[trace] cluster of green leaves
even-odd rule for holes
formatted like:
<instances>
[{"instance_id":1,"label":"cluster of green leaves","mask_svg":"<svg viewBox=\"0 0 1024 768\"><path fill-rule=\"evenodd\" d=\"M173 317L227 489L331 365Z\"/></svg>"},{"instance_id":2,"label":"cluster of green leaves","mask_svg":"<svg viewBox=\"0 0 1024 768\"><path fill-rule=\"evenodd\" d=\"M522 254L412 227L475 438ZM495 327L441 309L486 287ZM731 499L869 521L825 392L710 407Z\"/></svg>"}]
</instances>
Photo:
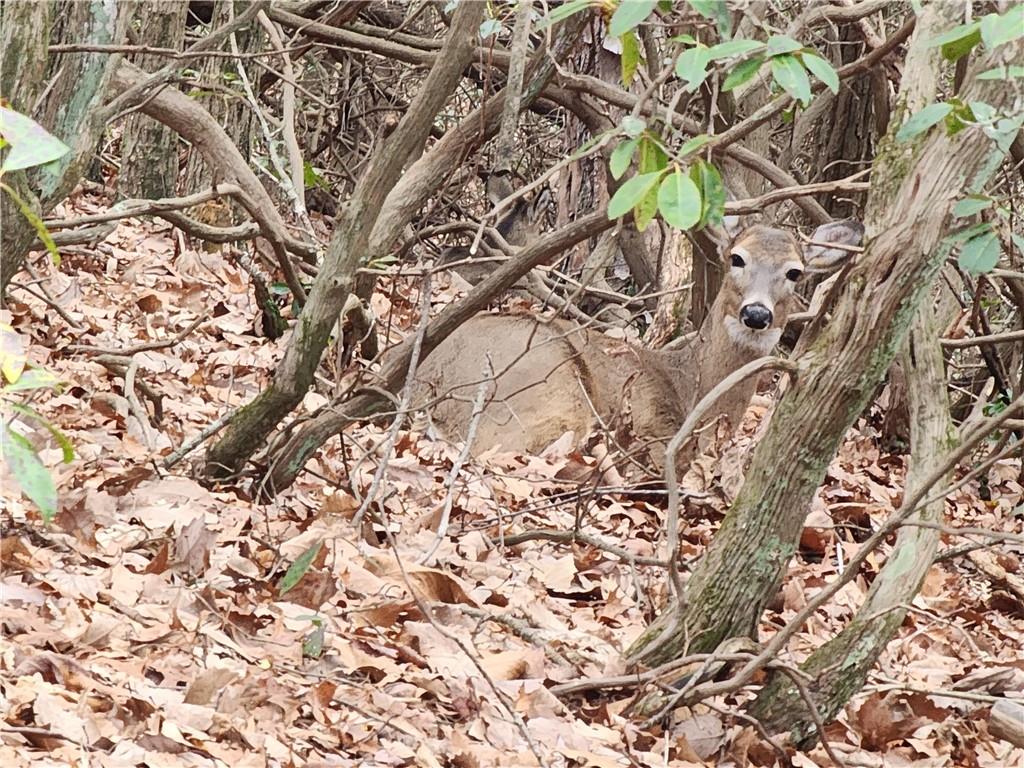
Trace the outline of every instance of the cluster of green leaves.
<instances>
[{"instance_id":1,"label":"cluster of green leaves","mask_svg":"<svg viewBox=\"0 0 1024 768\"><path fill-rule=\"evenodd\" d=\"M637 229L643 231L659 212L669 225L683 230L720 223L724 214L726 195L720 174L712 164L702 159L694 159L685 170L679 160L695 153L710 137L702 135L688 141L677 154L677 159L671 161L659 137L650 131L642 120L631 117L624 119L622 127L627 138L616 146L610 157L610 171L615 179L621 179L637 156L637 174L620 185L607 206L609 219L619 218L633 211Z\"/></svg>"},{"instance_id":2,"label":"cluster of green leaves","mask_svg":"<svg viewBox=\"0 0 1024 768\"><path fill-rule=\"evenodd\" d=\"M608 216L615 219L632 211L637 228L643 231L658 213L672 226L685 229L719 223L724 215L725 192L718 169L704 159L686 160L712 138L704 135L688 140L675 154L667 151L662 141L640 118L626 117L621 126L625 138L612 152L609 169L616 180L623 177L637 156L637 173L620 186L609 203ZM730 16L726 4L715 0L688 0L690 7L715 23L722 41L709 47L687 34L672 39L683 47L675 63L675 72L688 93L698 90L719 64L733 65L721 84L724 91L734 90L753 78L764 64L769 64L774 82L806 107L812 95L811 74L833 91L838 93L839 77L827 60L785 35L774 35L766 41L731 39ZM608 36L620 39L623 84L629 86L642 60L636 29L658 9L669 11L673 4L664 0L620 0L608 22ZM549 25L587 9L607 10L607 5L589 0L572 0L553 10L541 25Z\"/></svg>"},{"instance_id":3,"label":"cluster of green leaves","mask_svg":"<svg viewBox=\"0 0 1024 768\"><path fill-rule=\"evenodd\" d=\"M1000 153L1005 153L1024 124L1024 114L1003 115L987 102L952 99L928 105L911 116L901 127L896 136L897 142L910 142L941 123L948 135L954 135L969 126L977 127L994 141ZM995 199L982 195L971 195L961 200L953 207L954 218L962 219L988 212L987 220L965 227L950 235L949 242L959 249L958 263L962 269L973 274L985 273L995 268L1001 256L1001 244L996 225L1002 220L1009 220L1011 213ZM931 46L940 46L943 58L955 62L980 44L989 50L1024 37L1024 4L1017 4L1004 14L990 13L972 22L958 26L928 41ZM1003 65L978 74L978 79L1008 81L1024 77L1024 65ZM1024 238L1014 232L1011 237L1016 248L1024 255Z\"/></svg>"},{"instance_id":4,"label":"cluster of green leaves","mask_svg":"<svg viewBox=\"0 0 1024 768\"><path fill-rule=\"evenodd\" d=\"M710 74L709 66L716 61L731 60L755 54L739 61L726 76L722 84L722 91L731 91L741 86L754 77L765 63L769 63L774 83L806 107L810 102L812 93L811 74L835 93L839 91L839 77L832 65L812 49L785 35L773 35L764 43L754 40L728 40L709 47L698 42L688 35L681 35L674 39L687 47L676 61L676 75L686 83L686 91L695 92Z\"/></svg>"},{"instance_id":5,"label":"cluster of green leaves","mask_svg":"<svg viewBox=\"0 0 1024 768\"><path fill-rule=\"evenodd\" d=\"M943 57L950 61L955 61L967 54L980 42L990 50L1024 36L1024 4L1016 4L1004 14L990 13L974 21L956 27L930 41L930 46L940 46ZM984 79L994 78L1004 80L1002 68L987 71L978 76ZM1014 67L1018 71L1015 77L1022 77L1021 67Z\"/></svg>"},{"instance_id":6,"label":"cluster of green leaves","mask_svg":"<svg viewBox=\"0 0 1024 768\"><path fill-rule=\"evenodd\" d=\"M57 491L52 477L40 459L31 441L13 427L16 419L24 424L31 422L48 431L61 448L63 461L70 462L74 456L70 442L56 427L22 400L24 395L36 390L58 388L59 380L45 369L27 365L22 337L8 325L0 323L0 415L4 421L0 433L0 454L14 480L25 494L39 509L45 522L50 522L57 512Z\"/></svg>"},{"instance_id":7,"label":"cluster of green leaves","mask_svg":"<svg viewBox=\"0 0 1024 768\"><path fill-rule=\"evenodd\" d=\"M966 103L955 98L926 106L908 119L897 134L896 141L910 141L941 122L951 136L968 125L976 124L983 128L989 136L998 142L1006 135L1014 134L1021 127L1017 117L1000 116L989 104L977 101ZM940 46L945 59L955 61L967 54L980 43L989 50L1024 37L1024 4L1018 4L1002 15L992 13L970 23L958 26L928 41L931 47ZM1024 65L1003 66L980 72L978 79L1007 81L1024 77Z\"/></svg>"}]
</instances>

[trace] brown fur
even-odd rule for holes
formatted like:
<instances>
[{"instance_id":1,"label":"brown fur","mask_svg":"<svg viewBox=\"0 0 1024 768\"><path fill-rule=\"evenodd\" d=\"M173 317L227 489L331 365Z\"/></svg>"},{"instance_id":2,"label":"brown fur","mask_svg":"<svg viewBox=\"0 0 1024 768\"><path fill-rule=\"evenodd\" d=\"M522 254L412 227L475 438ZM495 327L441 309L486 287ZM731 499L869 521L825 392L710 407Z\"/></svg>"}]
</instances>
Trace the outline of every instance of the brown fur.
<instances>
[{"instance_id":1,"label":"brown fur","mask_svg":"<svg viewBox=\"0 0 1024 768\"><path fill-rule=\"evenodd\" d=\"M728 374L771 349L788 316L794 283L784 276L789 269L803 266L802 252L795 238L785 231L758 226L742 232L726 250L724 284L700 330L684 349L654 351L642 349L563 320L544 322L528 316L480 314L464 324L429 356L418 372L417 403L429 405L434 425L448 437L464 439L473 411L473 401L482 381L488 378L485 405L472 448L476 454L497 446L504 450L535 453L571 430L578 441L598 427L621 433L621 425L641 444L652 444L651 457L660 467L666 442L677 431L694 405ZM718 401L708 418L725 417L735 426L749 403L756 383L749 380ZM741 306L768 291L765 300L773 303L773 322L765 330L736 329ZM748 263L744 269L730 269L730 256L739 252ZM737 337L754 346L738 344Z\"/></svg>"}]
</instances>

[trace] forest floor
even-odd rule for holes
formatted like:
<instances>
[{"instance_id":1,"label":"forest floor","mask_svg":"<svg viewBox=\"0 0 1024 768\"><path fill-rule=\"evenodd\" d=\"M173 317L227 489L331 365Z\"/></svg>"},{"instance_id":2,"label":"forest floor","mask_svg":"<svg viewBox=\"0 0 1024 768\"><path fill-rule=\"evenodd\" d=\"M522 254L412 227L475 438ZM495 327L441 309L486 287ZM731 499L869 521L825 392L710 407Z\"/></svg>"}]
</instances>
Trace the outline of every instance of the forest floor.
<instances>
[{"instance_id":1,"label":"forest floor","mask_svg":"<svg viewBox=\"0 0 1024 768\"><path fill-rule=\"evenodd\" d=\"M740 713L749 692L676 712L671 721L646 730L628 712L635 690L599 690L559 699L549 689L557 683L624 673L620 656L667 598L665 572L584 543L531 540L508 546L500 538L542 529L580 530L642 559L663 551L664 498L624 492L626 480L608 472L601 492L591 493L597 459L556 445L541 458L498 454L467 464L453 488L451 524L436 535L457 448L412 429L401 434L390 457L378 455L386 427L366 426L328 444L293 487L266 506L235 489L207 490L192 478L202 447L167 472L159 460L230 410L249 401L269 381L284 345L260 338L247 278L225 254L192 248L163 223L127 222L96 247L68 249L60 268L35 258L48 291L81 330L23 290L14 289L7 319L28 340L30 359L68 382L64 391L36 398L32 405L70 437L77 458L65 465L55 444L33 434L59 484L61 513L47 526L7 479L3 484L0 593L0 764L119 766L529 766L595 766L771 766L780 759ZM825 733L834 750L851 766L953 766L997 768L1024 764L1024 751L990 736L987 721L993 698L1024 690L1024 605L962 557L937 562L869 682ZM905 458L879 449L877 405L848 435L810 514L801 552L759 630L768 636L839 572L861 539L900 504ZM699 461L686 480L684 551L697 558L711 540L740 481L744 461L771 395L755 400L742 435ZM946 502L950 524L1021 533L1021 464L1008 460L992 469L985 494L969 483ZM174 347L135 353L139 377L162 396L163 419L147 438L124 395L123 377L98 361L98 355L171 338L207 312L209 317ZM886 553L882 550L786 647L784 660L796 663L840 629L860 604ZM410 281L395 280L393 292L376 294L373 308L396 340L416 326L418 299ZM353 522L381 461L388 466L370 517ZM323 542L297 586L281 593L293 562ZM1019 573L1022 548L1003 543L992 550L1006 570ZM834 764L820 747L788 756L799 768ZM110 202L80 193L68 211L103 211ZM333 385L327 381L303 403L308 413L327 401ZM439 279L437 307L456 293Z\"/></svg>"}]
</instances>

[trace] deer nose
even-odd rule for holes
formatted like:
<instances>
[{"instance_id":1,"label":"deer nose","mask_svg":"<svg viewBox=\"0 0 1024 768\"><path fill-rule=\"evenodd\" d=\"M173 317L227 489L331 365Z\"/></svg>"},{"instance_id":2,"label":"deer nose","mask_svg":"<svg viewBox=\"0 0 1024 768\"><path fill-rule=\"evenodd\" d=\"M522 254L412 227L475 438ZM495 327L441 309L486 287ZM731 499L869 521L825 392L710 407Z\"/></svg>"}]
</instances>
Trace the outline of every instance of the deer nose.
<instances>
[{"instance_id":1,"label":"deer nose","mask_svg":"<svg viewBox=\"0 0 1024 768\"><path fill-rule=\"evenodd\" d=\"M746 327L756 330L763 330L771 324L773 319L773 315L771 310L763 304L759 303L752 303L742 307L740 311L740 319Z\"/></svg>"}]
</instances>

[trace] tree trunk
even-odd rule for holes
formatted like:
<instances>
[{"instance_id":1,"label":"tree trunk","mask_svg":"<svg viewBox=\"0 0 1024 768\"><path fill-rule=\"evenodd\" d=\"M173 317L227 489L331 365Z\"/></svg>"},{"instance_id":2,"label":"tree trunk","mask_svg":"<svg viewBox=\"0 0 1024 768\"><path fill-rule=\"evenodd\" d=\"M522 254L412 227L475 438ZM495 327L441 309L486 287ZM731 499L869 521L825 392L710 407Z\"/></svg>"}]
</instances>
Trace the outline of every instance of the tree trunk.
<instances>
[{"instance_id":1,"label":"tree trunk","mask_svg":"<svg viewBox=\"0 0 1024 768\"><path fill-rule=\"evenodd\" d=\"M97 117L111 73L118 65L120 57L106 53L68 53L47 57L45 46L50 43L122 44L131 8L126 4L81 3L70 0L48 4L35 0L7 0L0 8L0 40L3 44L3 93L14 105L68 145L72 150L55 162L37 168L5 175L5 180L24 196L37 215L43 216L70 193L95 155L96 146L105 127ZM0 296L4 295L9 282L20 268L36 235L35 229L10 202L4 193L0 211L3 223L0 239ZM51 82L43 103L33 112L37 94L41 92L39 75L44 65ZM49 26L50 18L55 22L52 31Z\"/></svg>"},{"instance_id":2,"label":"tree trunk","mask_svg":"<svg viewBox=\"0 0 1024 768\"><path fill-rule=\"evenodd\" d=\"M121 170L117 181L118 197L123 198L158 199L171 196L175 193L178 174L178 138L175 133L143 114L133 113L127 119L122 133L121 156ZM185 19L188 7L187 0L143 0L139 6L138 19L140 23L137 44L179 50L184 39ZM166 63L166 57L153 54L136 54L133 62L147 72L157 70Z\"/></svg>"},{"instance_id":3,"label":"tree trunk","mask_svg":"<svg viewBox=\"0 0 1024 768\"><path fill-rule=\"evenodd\" d=\"M940 539L939 529L913 526L914 522L939 523L943 518L944 500L940 498L909 518L899 534L893 551L873 583L863 606L840 634L816 650L800 668L813 681L807 685L822 721L829 722L859 689L898 629L931 564ZM910 408L912 453L906 484L906 495L914 494L922 482L938 469L959 439L950 414L943 355L940 340L945 318L927 302L918 309L901 357ZM786 675L773 676L752 705L751 712L771 732L789 730L796 745L809 750L819 734L803 699Z\"/></svg>"},{"instance_id":4,"label":"tree trunk","mask_svg":"<svg viewBox=\"0 0 1024 768\"><path fill-rule=\"evenodd\" d=\"M338 218L335 232L311 293L271 384L258 398L237 413L224 436L207 454L206 471L209 476L222 477L236 473L282 419L299 403L309 387L332 328L353 286L357 270L369 250L371 235L385 201L398 180L407 158L422 148L434 118L456 86L471 58L483 8L481 3L464 3L459 5L443 48L422 87L400 123L374 158Z\"/></svg>"},{"instance_id":5,"label":"tree trunk","mask_svg":"<svg viewBox=\"0 0 1024 768\"><path fill-rule=\"evenodd\" d=\"M232 59L220 57L203 57L198 65L199 78L208 88L200 87L192 97L209 112L228 135L247 164L251 156L252 130L252 115L250 107L244 103L245 99ZM217 178L217 169L208 165L201 148L192 146L187 153L177 192L186 195L209 187ZM249 0L214 0L209 29L215 29L229 22L233 15L237 17ZM244 52L257 52L263 36L257 27L236 32L240 50ZM162 0L152 0L157 5Z\"/></svg>"},{"instance_id":6,"label":"tree trunk","mask_svg":"<svg viewBox=\"0 0 1024 768\"><path fill-rule=\"evenodd\" d=\"M914 313L951 248L941 241L950 220L952 207L964 191L990 176L1001 153L980 130L965 130L948 137L940 126L906 143L896 143L893 130L901 121L895 119L876 161L867 219L867 247L849 274L832 321L798 362L797 381L780 403L766 433L756 449L743 486L712 544L693 572L680 605L672 605L627 651L627 661L658 665L687 652L711 651L727 638L752 634L766 604L775 595L790 558L795 553L807 510L848 427L859 417L907 334ZM915 92L915 81L930 77L931 37L952 26L959 7L937 2L926 7L909 52L899 115L906 107L905 92ZM1000 112L1017 97L1004 83L970 78L963 100L987 102ZM981 56L979 72L1009 59L1019 61L1024 51L1024 42L1016 41Z\"/></svg>"}]
</instances>

